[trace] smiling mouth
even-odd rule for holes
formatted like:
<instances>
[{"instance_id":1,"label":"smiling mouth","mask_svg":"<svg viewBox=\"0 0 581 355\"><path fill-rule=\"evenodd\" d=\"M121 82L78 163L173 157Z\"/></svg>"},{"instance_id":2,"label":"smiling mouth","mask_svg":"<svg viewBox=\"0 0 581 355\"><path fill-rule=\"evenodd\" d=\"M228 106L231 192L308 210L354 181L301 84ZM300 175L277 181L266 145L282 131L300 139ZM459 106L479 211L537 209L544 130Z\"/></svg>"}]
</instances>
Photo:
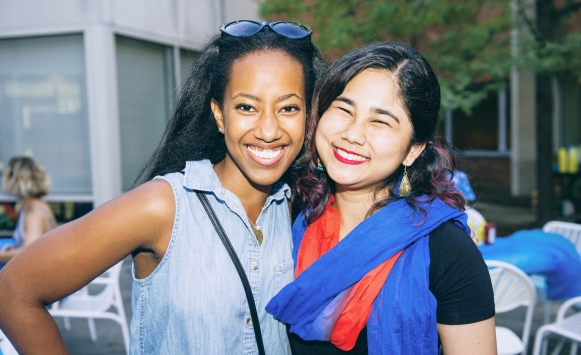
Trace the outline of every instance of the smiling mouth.
<instances>
[{"instance_id":1,"label":"smiling mouth","mask_svg":"<svg viewBox=\"0 0 581 355\"><path fill-rule=\"evenodd\" d=\"M254 146L246 145L246 149L254 156L260 159L265 160L272 160L277 158L281 155L284 150L285 146L281 146L273 148L262 148Z\"/></svg>"},{"instance_id":2,"label":"smiling mouth","mask_svg":"<svg viewBox=\"0 0 581 355\"><path fill-rule=\"evenodd\" d=\"M357 154L353 152L349 152L340 148L333 146L333 149L335 157L340 161L344 163L351 164L361 164L366 162L370 160L370 159L364 156Z\"/></svg>"}]
</instances>

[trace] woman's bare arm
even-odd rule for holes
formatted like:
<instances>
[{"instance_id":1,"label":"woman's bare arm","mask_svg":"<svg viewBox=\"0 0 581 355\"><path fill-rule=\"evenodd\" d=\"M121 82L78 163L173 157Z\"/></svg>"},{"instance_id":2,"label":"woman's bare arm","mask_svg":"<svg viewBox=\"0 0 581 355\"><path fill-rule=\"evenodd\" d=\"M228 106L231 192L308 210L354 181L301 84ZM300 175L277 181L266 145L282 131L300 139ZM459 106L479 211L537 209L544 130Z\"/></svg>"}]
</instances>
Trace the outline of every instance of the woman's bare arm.
<instances>
[{"instance_id":1,"label":"woman's bare arm","mask_svg":"<svg viewBox=\"0 0 581 355\"><path fill-rule=\"evenodd\" d=\"M101 206L85 216L46 233L16 256L0 273L0 326L20 353L31 354L69 354L55 323L45 306L63 298L79 289L112 266L136 250L145 249L158 256L165 253L172 232L175 210L175 204L171 186L163 180L153 180Z\"/></svg>"},{"instance_id":2,"label":"woman's bare arm","mask_svg":"<svg viewBox=\"0 0 581 355\"><path fill-rule=\"evenodd\" d=\"M462 355L466 354L481 355L497 355L497 350L494 317L486 320L470 324L456 325L450 325L438 324L438 330L444 353L447 355Z\"/></svg>"}]
</instances>

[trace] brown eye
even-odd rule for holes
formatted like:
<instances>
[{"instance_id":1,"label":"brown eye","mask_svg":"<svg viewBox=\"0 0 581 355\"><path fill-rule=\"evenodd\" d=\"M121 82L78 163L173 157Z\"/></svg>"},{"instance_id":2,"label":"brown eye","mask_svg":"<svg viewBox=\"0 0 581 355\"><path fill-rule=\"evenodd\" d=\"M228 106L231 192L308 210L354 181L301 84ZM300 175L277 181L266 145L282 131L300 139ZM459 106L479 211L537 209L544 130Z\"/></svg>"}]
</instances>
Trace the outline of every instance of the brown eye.
<instances>
[{"instance_id":1,"label":"brown eye","mask_svg":"<svg viewBox=\"0 0 581 355\"><path fill-rule=\"evenodd\" d=\"M236 106L236 109L239 109L246 112L250 112L254 110L254 108L252 106L244 104L240 104Z\"/></svg>"},{"instance_id":2,"label":"brown eye","mask_svg":"<svg viewBox=\"0 0 581 355\"><path fill-rule=\"evenodd\" d=\"M281 111L285 113L289 113L297 111L301 110L300 109L299 107L295 105L290 105L292 106L287 106L283 107Z\"/></svg>"},{"instance_id":3,"label":"brown eye","mask_svg":"<svg viewBox=\"0 0 581 355\"><path fill-rule=\"evenodd\" d=\"M390 124L388 122L380 120L374 120L371 122L377 123L388 126L390 126Z\"/></svg>"},{"instance_id":4,"label":"brown eye","mask_svg":"<svg viewBox=\"0 0 581 355\"><path fill-rule=\"evenodd\" d=\"M342 107L337 107L338 109L350 115L352 115L350 111Z\"/></svg>"}]
</instances>

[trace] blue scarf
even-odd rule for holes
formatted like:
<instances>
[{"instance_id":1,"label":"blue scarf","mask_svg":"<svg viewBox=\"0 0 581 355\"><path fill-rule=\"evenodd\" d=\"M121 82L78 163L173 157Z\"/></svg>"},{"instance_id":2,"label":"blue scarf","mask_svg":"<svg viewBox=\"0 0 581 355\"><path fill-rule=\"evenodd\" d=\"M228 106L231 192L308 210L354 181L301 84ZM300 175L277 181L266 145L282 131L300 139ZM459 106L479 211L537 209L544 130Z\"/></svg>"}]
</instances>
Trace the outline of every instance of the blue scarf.
<instances>
[{"instance_id":1,"label":"blue scarf","mask_svg":"<svg viewBox=\"0 0 581 355\"><path fill-rule=\"evenodd\" d=\"M341 306L340 300L345 291L373 269L400 251L405 250L394 266L385 284L375 300L367 324L369 354L437 354L437 344L436 299L429 290L429 261L428 235L445 221L453 220L470 235L466 214L445 204L439 198L429 202L417 203L426 213L414 210L403 199L392 202L361 223L340 242L299 275L296 280L282 289L266 306L266 310L283 323L290 324L290 331L307 340L328 341L336 319L330 309ZM295 262L306 225L301 213L293 225L293 256Z\"/></svg>"}]
</instances>

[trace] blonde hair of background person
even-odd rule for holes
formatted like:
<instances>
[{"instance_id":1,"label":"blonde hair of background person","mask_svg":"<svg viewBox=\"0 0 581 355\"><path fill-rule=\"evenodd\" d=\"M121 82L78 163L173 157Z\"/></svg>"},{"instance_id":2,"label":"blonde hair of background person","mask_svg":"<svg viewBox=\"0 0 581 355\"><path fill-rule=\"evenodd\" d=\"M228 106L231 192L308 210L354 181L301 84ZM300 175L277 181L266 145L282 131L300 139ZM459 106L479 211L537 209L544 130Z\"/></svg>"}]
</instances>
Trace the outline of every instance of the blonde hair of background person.
<instances>
[{"instance_id":1,"label":"blonde hair of background person","mask_svg":"<svg viewBox=\"0 0 581 355\"><path fill-rule=\"evenodd\" d=\"M44 196L49 193L50 181L44 169L34 158L25 156L18 156L10 159L5 170L3 182L3 189L9 191L13 196L17 198L20 204L20 211L17 225L13 235L13 244L5 246L0 252L0 262L2 266L9 261L21 251L40 236L49 231L55 226L55 218L48 204L41 199Z\"/></svg>"}]
</instances>

